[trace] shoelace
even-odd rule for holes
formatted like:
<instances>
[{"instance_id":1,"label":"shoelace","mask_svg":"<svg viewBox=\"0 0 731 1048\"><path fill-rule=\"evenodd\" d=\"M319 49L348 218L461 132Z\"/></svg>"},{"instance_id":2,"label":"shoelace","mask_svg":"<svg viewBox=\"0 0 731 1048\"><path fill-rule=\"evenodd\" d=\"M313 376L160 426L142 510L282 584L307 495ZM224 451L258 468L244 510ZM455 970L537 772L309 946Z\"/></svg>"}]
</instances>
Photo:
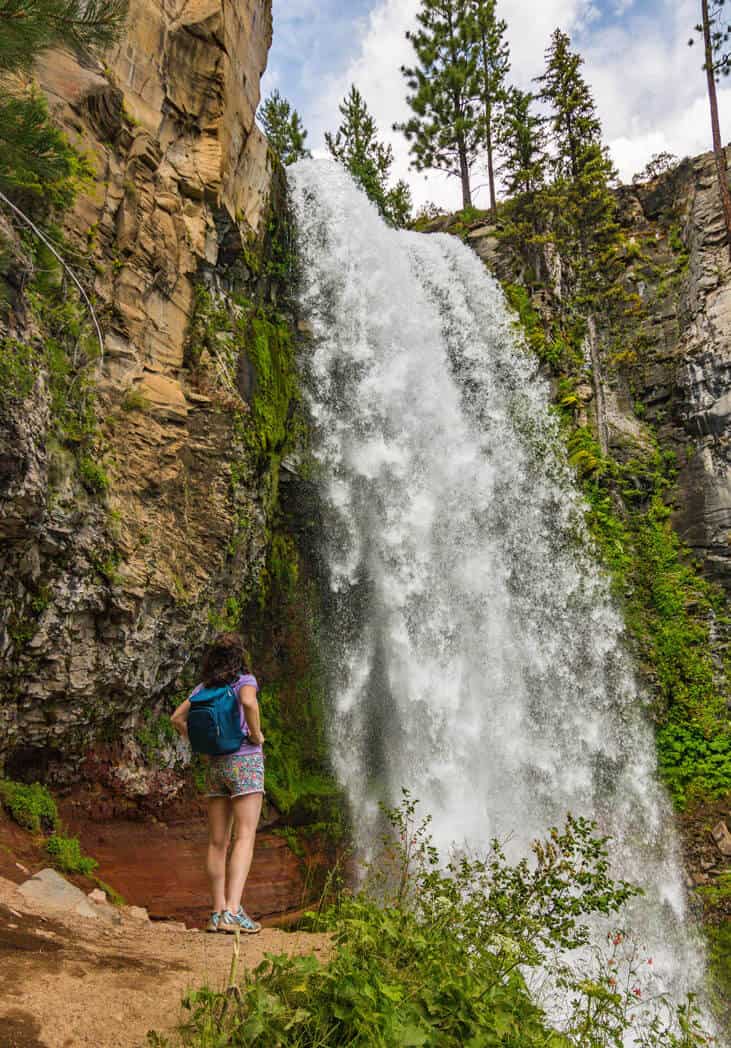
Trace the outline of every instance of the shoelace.
<instances>
[{"instance_id":1,"label":"shoelace","mask_svg":"<svg viewBox=\"0 0 731 1048\"><path fill-rule=\"evenodd\" d=\"M223 918L226 923L236 923L246 928L254 928L255 924L249 916L245 912L241 906L237 913L233 914L229 911L224 911Z\"/></svg>"}]
</instances>

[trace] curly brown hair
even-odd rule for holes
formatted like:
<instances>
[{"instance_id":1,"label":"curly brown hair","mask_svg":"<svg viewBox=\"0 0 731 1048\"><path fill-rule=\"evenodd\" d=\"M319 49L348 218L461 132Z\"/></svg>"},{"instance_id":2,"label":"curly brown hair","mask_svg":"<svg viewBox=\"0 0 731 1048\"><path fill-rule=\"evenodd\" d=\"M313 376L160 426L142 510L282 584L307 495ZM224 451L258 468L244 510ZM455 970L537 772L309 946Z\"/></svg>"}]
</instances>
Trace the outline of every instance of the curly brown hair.
<instances>
[{"instance_id":1,"label":"curly brown hair","mask_svg":"<svg viewBox=\"0 0 731 1048\"><path fill-rule=\"evenodd\" d=\"M235 633L224 633L216 637L204 652L201 665L201 677L205 687L213 687L226 685L232 683L240 674L249 672L249 658L242 637Z\"/></svg>"}]
</instances>

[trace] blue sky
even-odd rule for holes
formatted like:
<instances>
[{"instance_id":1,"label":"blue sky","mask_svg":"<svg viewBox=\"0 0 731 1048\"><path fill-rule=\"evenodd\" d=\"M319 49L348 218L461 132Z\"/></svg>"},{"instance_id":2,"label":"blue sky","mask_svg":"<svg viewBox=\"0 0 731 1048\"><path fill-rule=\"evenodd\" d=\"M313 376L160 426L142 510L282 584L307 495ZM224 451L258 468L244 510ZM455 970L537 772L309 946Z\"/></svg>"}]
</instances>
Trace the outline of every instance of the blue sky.
<instances>
[{"instance_id":1,"label":"blue sky","mask_svg":"<svg viewBox=\"0 0 731 1048\"><path fill-rule=\"evenodd\" d=\"M570 34L586 60L585 73L593 88L608 142L622 178L628 179L655 153L665 149L680 156L706 150L710 138L700 51L687 48L701 0L500 0L499 11L508 22L513 64L512 80L525 88L542 69L543 54L551 32L559 25ZM300 110L310 134L308 144L316 153L323 148L323 132L338 126L337 106L352 81L358 85L395 153L394 175L409 179L417 204L430 199L452 207L460 199L456 180L410 171L407 147L401 135L391 131L392 123L407 116L404 85L399 68L413 53L403 33L412 25L420 0L274 0L274 42L262 90L266 95L276 86ZM731 131L731 87L722 86L721 103L725 139ZM485 181L478 170L474 181L479 186Z\"/></svg>"}]
</instances>

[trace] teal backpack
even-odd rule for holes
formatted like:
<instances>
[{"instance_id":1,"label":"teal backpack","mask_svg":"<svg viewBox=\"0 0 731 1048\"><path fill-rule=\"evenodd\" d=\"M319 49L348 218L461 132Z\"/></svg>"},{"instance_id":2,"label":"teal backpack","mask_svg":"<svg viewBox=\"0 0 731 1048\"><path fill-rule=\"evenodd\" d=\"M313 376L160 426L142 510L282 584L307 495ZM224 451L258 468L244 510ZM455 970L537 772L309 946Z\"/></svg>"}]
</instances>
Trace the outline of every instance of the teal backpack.
<instances>
[{"instance_id":1,"label":"teal backpack","mask_svg":"<svg viewBox=\"0 0 731 1048\"><path fill-rule=\"evenodd\" d=\"M241 726L240 704L232 686L217 686L210 688L204 688L190 697L191 707L187 722L189 741L194 752L211 756L217 756L235 753L239 748L247 735Z\"/></svg>"}]
</instances>

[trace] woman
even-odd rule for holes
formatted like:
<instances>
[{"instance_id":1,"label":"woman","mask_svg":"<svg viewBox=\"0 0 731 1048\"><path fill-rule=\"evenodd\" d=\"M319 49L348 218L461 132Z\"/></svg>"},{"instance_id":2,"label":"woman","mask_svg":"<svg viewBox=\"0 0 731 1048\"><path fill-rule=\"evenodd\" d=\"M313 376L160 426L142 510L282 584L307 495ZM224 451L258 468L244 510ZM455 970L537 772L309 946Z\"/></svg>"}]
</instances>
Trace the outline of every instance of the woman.
<instances>
[{"instance_id":1,"label":"woman","mask_svg":"<svg viewBox=\"0 0 731 1048\"><path fill-rule=\"evenodd\" d=\"M243 892L251 864L264 791L263 737L257 698L258 686L256 679L245 669L247 659L242 640L237 634L227 633L216 638L205 653L202 662L202 681L191 695L205 688L230 686L238 698L242 730L249 730L236 753L208 757L207 784L209 840L207 855L207 872L211 888L213 908L206 930L253 933L260 931L261 925L250 918L241 905ZM188 737L187 721L192 706L189 697L176 709L171 718L175 730L184 738ZM226 877L226 859L233 826L234 841Z\"/></svg>"}]
</instances>

